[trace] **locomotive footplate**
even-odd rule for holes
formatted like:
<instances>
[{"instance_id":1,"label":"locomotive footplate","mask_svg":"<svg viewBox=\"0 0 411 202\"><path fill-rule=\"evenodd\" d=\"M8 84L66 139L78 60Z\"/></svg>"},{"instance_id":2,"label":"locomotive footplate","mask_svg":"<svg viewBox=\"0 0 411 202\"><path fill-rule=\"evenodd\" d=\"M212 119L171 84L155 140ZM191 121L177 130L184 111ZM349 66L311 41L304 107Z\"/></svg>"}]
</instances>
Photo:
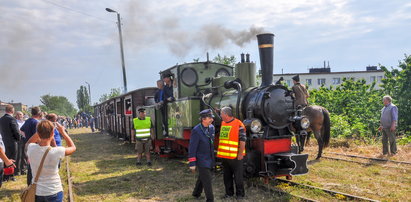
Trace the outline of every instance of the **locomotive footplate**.
<instances>
[{"instance_id":1,"label":"locomotive footplate","mask_svg":"<svg viewBox=\"0 0 411 202\"><path fill-rule=\"evenodd\" d=\"M264 171L260 172L260 175L269 176L296 175L300 175L305 174L308 172L307 164L308 154L281 153L276 154L266 155L265 156L265 167L266 171Z\"/></svg>"}]
</instances>

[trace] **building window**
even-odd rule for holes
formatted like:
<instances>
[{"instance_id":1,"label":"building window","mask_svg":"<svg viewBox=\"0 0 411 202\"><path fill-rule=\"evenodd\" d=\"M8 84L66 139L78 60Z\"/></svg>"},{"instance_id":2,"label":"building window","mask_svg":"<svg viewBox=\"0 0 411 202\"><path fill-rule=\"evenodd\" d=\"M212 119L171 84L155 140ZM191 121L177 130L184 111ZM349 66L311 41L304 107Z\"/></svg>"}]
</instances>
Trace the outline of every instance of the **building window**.
<instances>
[{"instance_id":1,"label":"building window","mask_svg":"<svg viewBox=\"0 0 411 202\"><path fill-rule=\"evenodd\" d=\"M312 85L312 79L306 79L306 85Z\"/></svg>"},{"instance_id":2,"label":"building window","mask_svg":"<svg viewBox=\"0 0 411 202\"><path fill-rule=\"evenodd\" d=\"M325 84L326 79L325 78L321 78L319 79L318 80L318 85L324 85L322 84L326 85Z\"/></svg>"},{"instance_id":3,"label":"building window","mask_svg":"<svg viewBox=\"0 0 411 202\"><path fill-rule=\"evenodd\" d=\"M376 77L374 76L370 76L370 81L371 83L375 81L376 79Z\"/></svg>"},{"instance_id":4,"label":"building window","mask_svg":"<svg viewBox=\"0 0 411 202\"><path fill-rule=\"evenodd\" d=\"M339 78L333 78L333 83L334 85L339 84L341 83L341 79Z\"/></svg>"},{"instance_id":5,"label":"building window","mask_svg":"<svg viewBox=\"0 0 411 202\"><path fill-rule=\"evenodd\" d=\"M291 80L287 80L287 82L286 80L287 86L291 86Z\"/></svg>"},{"instance_id":6,"label":"building window","mask_svg":"<svg viewBox=\"0 0 411 202\"><path fill-rule=\"evenodd\" d=\"M384 76L378 76L377 79L378 82L381 82L383 77Z\"/></svg>"}]
</instances>

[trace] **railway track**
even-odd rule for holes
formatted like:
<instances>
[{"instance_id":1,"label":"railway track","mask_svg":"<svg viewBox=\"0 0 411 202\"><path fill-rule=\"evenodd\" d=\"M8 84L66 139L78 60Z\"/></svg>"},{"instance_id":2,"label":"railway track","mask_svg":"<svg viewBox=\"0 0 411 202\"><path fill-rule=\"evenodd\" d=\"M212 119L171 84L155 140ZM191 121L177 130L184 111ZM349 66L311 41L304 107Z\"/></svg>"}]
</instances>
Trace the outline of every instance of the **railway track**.
<instances>
[{"instance_id":1,"label":"railway track","mask_svg":"<svg viewBox=\"0 0 411 202\"><path fill-rule=\"evenodd\" d=\"M280 196L288 196L292 198L298 199L301 201L312 202L316 202L319 200L316 200L300 196L293 194L290 193L274 187L269 183L268 184L264 184L260 182L251 182L252 186L265 192L272 193L274 193Z\"/></svg>"},{"instance_id":2,"label":"railway track","mask_svg":"<svg viewBox=\"0 0 411 202\"><path fill-rule=\"evenodd\" d=\"M411 165L411 162L401 161L399 161L387 159L376 158L368 157L361 156L348 154L344 154L332 152L327 152L327 154L331 154L336 155L349 157L356 158L365 159L374 161L389 162L400 164L404 164Z\"/></svg>"},{"instance_id":3,"label":"railway track","mask_svg":"<svg viewBox=\"0 0 411 202\"><path fill-rule=\"evenodd\" d=\"M69 163L70 157L67 156L66 159L66 169L67 175L68 191L68 202L72 202L74 201L72 185L70 169L69 167Z\"/></svg>"},{"instance_id":4,"label":"railway track","mask_svg":"<svg viewBox=\"0 0 411 202\"><path fill-rule=\"evenodd\" d=\"M276 178L278 179L275 179L274 183L286 183L291 186L294 186L309 189L320 190L328 194L337 199L344 200L364 201L378 202L377 201L379 200L375 200L359 196L357 196L341 192L331 190L304 184L299 183L287 180Z\"/></svg>"},{"instance_id":5,"label":"railway track","mask_svg":"<svg viewBox=\"0 0 411 202\"><path fill-rule=\"evenodd\" d=\"M403 167L393 166L386 165L373 163L369 162L365 162L357 161L346 159L333 157L327 156L322 156L321 158L333 160L339 161L343 161L353 163L364 165L364 166L379 165L386 168L398 169L402 169L409 170L410 168Z\"/></svg>"}]
</instances>

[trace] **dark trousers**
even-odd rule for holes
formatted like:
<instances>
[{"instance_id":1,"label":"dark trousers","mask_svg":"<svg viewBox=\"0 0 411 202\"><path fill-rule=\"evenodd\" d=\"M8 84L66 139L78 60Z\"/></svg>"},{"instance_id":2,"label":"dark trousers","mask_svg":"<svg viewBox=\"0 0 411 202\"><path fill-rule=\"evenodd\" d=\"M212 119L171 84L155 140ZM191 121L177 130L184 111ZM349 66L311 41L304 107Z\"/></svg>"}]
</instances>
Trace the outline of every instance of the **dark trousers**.
<instances>
[{"instance_id":1,"label":"dark trousers","mask_svg":"<svg viewBox=\"0 0 411 202\"><path fill-rule=\"evenodd\" d=\"M30 164L27 164L27 185L29 186L32 182L32 173Z\"/></svg>"},{"instance_id":2,"label":"dark trousers","mask_svg":"<svg viewBox=\"0 0 411 202\"><path fill-rule=\"evenodd\" d=\"M389 153L389 149L391 154L396 154L397 152L396 142L395 131L390 131L390 128L384 128L382 131L382 135L383 153L384 155Z\"/></svg>"},{"instance_id":3,"label":"dark trousers","mask_svg":"<svg viewBox=\"0 0 411 202\"><path fill-rule=\"evenodd\" d=\"M167 102L164 102L160 109L162 116L162 121L163 131L163 135L167 137L169 135L168 131L169 132L168 126L167 111Z\"/></svg>"},{"instance_id":4,"label":"dark trousers","mask_svg":"<svg viewBox=\"0 0 411 202\"><path fill-rule=\"evenodd\" d=\"M7 144L5 144L5 150L6 150L5 152L6 156L10 159L16 160L17 158L17 142L7 142ZM14 174L13 174L9 176L4 176L4 179L7 180L12 179L14 178Z\"/></svg>"},{"instance_id":5,"label":"dark trousers","mask_svg":"<svg viewBox=\"0 0 411 202\"><path fill-rule=\"evenodd\" d=\"M36 194L35 198L35 201L38 202L62 202L63 200L63 195L64 197L63 191L61 191L57 193L52 195L46 196L37 196Z\"/></svg>"},{"instance_id":6,"label":"dark trousers","mask_svg":"<svg viewBox=\"0 0 411 202\"><path fill-rule=\"evenodd\" d=\"M20 173L25 172L26 168L26 160L24 152L24 149L25 145L24 140L20 140L18 143L17 151L16 166L16 171Z\"/></svg>"},{"instance_id":7,"label":"dark trousers","mask_svg":"<svg viewBox=\"0 0 411 202\"><path fill-rule=\"evenodd\" d=\"M17 142L9 142L5 143L5 152L6 156L10 159L16 160L17 158Z\"/></svg>"},{"instance_id":8,"label":"dark trousers","mask_svg":"<svg viewBox=\"0 0 411 202\"><path fill-rule=\"evenodd\" d=\"M203 188L205 193L207 201L210 202L214 201L214 199L212 187L212 183L211 168L199 167L197 167L199 174L196 182L195 187L193 191L193 196L198 197L201 195Z\"/></svg>"},{"instance_id":9,"label":"dark trousers","mask_svg":"<svg viewBox=\"0 0 411 202\"><path fill-rule=\"evenodd\" d=\"M0 188L1 188L3 180L4 165L4 163L2 162L0 162Z\"/></svg>"},{"instance_id":10,"label":"dark trousers","mask_svg":"<svg viewBox=\"0 0 411 202\"><path fill-rule=\"evenodd\" d=\"M233 181L235 182L236 192L236 196L240 197L244 197L245 195L244 189L243 170L243 162L242 160L232 159L224 159L223 157L222 161L223 169L224 174L223 175L226 194L226 195L231 196L235 195L234 194L234 185Z\"/></svg>"}]
</instances>

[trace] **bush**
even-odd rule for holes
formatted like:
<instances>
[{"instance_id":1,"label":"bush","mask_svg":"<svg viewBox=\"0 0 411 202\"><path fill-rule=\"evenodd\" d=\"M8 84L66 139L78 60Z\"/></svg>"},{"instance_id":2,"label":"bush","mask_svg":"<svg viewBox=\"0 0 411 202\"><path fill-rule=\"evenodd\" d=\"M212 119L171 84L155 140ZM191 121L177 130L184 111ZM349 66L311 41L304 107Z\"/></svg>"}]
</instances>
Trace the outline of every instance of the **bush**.
<instances>
[{"instance_id":1,"label":"bush","mask_svg":"<svg viewBox=\"0 0 411 202\"><path fill-rule=\"evenodd\" d=\"M348 120L348 117L343 115L331 114L330 113L331 127L331 137L335 138L340 137L350 137L352 134L351 127L347 120Z\"/></svg>"}]
</instances>

